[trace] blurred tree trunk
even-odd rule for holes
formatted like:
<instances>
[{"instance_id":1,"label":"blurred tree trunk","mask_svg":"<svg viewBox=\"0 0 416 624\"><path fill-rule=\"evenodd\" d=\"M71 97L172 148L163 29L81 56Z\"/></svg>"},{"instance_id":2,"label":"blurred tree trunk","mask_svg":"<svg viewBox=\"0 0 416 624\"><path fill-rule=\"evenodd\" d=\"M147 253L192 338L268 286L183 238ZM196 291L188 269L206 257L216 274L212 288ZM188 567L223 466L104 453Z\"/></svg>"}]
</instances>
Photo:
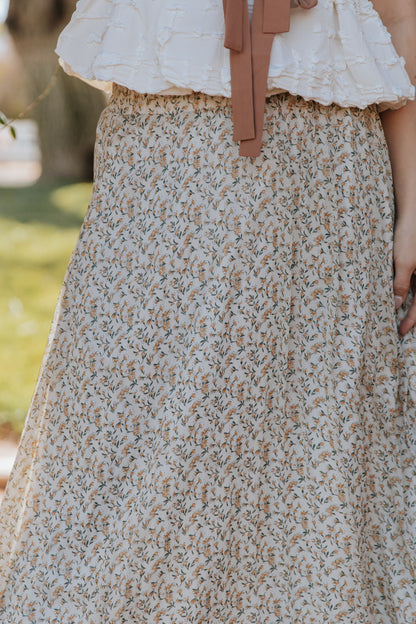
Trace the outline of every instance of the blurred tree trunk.
<instances>
[{"instance_id":1,"label":"blurred tree trunk","mask_svg":"<svg viewBox=\"0 0 416 624\"><path fill-rule=\"evenodd\" d=\"M91 179L96 126L101 111L106 102L103 93L87 85L80 80L68 76L61 70L50 94L29 115L38 122L42 154L43 177L50 179ZM76 0L10 0L9 16L6 23L13 38L23 66L26 96L28 104L44 90L57 65L57 57L54 51L59 33L68 22L75 7Z\"/></svg>"}]
</instances>

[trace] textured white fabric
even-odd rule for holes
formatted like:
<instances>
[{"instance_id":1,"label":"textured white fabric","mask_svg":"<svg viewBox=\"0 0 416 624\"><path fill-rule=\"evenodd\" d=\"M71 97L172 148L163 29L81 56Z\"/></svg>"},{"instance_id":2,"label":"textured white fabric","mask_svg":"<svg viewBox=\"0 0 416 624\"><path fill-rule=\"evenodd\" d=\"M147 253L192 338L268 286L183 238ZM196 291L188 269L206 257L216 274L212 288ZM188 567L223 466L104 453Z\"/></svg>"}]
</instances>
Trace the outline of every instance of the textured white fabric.
<instances>
[{"instance_id":1,"label":"textured white fabric","mask_svg":"<svg viewBox=\"0 0 416 624\"><path fill-rule=\"evenodd\" d=\"M79 0L71 21L59 36L56 51L66 72L77 76L109 92L112 81L142 93L183 94L198 90L212 95L231 96L229 52L223 45L224 27L222 0ZM375 102L382 108L397 108L416 95L406 70L404 60L396 52L389 33L369 0L319 0L318 6L310 10L296 9L292 11L290 32L275 36L271 56L268 85L268 94L285 91L326 104L332 103L363 108ZM249 0L251 10L254 0Z\"/></svg>"}]
</instances>

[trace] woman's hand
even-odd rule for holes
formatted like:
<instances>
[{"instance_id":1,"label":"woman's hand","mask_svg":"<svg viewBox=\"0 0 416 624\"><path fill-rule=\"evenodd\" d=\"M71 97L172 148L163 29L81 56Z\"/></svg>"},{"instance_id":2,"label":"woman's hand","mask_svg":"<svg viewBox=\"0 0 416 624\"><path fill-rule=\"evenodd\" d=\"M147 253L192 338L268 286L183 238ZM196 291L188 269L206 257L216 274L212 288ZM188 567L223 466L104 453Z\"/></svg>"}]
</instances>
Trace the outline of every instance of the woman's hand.
<instances>
[{"instance_id":1,"label":"woman's hand","mask_svg":"<svg viewBox=\"0 0 416 624\"><path fill-rule=\"evenodd\" d=\"M416 325L416 299L415 295L416 279L416 210L414 216L410 213L410 215L397 220L395 225L393 253L395 273L393 287L396 305L396 309L402 305L406 298L410 288L413 293L413 302L407 314L400 324L399 331L400 335L405 335L412 327Z\"/></svg>"},{"instance_id":2,"label":"woman's hand","mask_svg":"<svg viewBox=\"0 0 416 624\"><path fill-rule=\"evenodd\" d=\"M388 145L393 175L396 215L393 256L395 273L393 287L394 293L397 298L396 309L404 302L411 287L416 285L416 279L413 274L416 269L416 99L397 110L388 110L380 114ZM416 0L371 0L392 37L392 41L399 55L404 57L409 78L416 86ZM399 333L404 336L416 323L416 302L414 297L411 307L399 327Z\"/></svg>"}]
</instances>

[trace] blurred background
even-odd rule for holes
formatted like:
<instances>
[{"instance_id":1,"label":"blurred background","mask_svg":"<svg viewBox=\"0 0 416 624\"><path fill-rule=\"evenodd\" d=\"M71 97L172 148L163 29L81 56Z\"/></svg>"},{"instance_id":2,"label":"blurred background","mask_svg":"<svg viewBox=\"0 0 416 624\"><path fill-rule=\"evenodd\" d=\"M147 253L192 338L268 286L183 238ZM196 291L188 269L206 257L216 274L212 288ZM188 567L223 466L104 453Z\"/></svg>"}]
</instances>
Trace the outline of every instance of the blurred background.
<instances>
[{"instance_id":1,"label":"blurred background","mask_svg":"<svg viewBox=\"0 0 416 624\"><path fill-rule=\"evenodd\" d=\"M12 123L17 133L14 140L8 128L0 127L0 439L16 442L20 436L41 363L55 306L70 255L76 242L90 197L96 124L106 101L103 93L58 70L49 94L21 120ZM54 51L59 33L68 22L75 7L76 0L0 0L0 111L10 119L17 117L48 85L59 65Z\"/></svg>"}]
</instances>

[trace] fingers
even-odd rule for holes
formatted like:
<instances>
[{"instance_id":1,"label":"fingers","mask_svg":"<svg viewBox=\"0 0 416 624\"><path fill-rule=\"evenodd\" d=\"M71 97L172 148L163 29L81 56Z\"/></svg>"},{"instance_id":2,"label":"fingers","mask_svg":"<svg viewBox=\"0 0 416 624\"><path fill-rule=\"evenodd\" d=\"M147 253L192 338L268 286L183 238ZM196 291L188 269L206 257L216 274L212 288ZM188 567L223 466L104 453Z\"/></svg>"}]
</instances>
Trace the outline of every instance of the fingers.
<instances>
[{"instance_id":1,"label":"fingers","mask_svg":"<svg viewBox=\"0 0 416 624\"><path fill-rule=\"evenodd\" d=\"M416 323L416 297L414 297L412 304L407 314L399 326L399 332L402 336L406 334Z\"/></svg>"},{"instance_id":2,"label":"fingers","mask_svg":"<svg viewBox=\"0 0 416 624\"><path fill-rule=\"evenodd\" d=\"M406 266L396 263L395 270L395 274L393 286L396 310L402 305L406 298L410 288L412 285L412 292L414 292L415 279L412 266ZM407 314L400 324L399 327L399 333L404 336L416 323L416 299L415 297Z\"/></svg>"},{"instance_id":3,"label":"fingers","mask_svg":"<svg viewBox=\"0 0 416 624\"><path fill-rule=\"evenodd\" d=\"M413 271L413 267L402 264L395 261L395 273L393 285L393 288L395 300L395 309L399 308L405 300L409 291L410 283L411 276Z\"/></svg>"},{"instance_id":4,"label":"fingers","mask_svg":"<svg viewBox=\"0 0 416 624\"><path fill-rule=\"evenodd\" d=\"M416 272L416 216L413 212L402 218L396 221L394 229L393 257L394 265L394 278L393 287L396 309L403 305L408 297L410 287L414 296L415 278L413 274ZM399 327L399 332L402 336L409 331L415 324L416 307L413 295L413 299L410 309L406 310L406 315L402 320Z\"/></svg>"}]
</instances>

